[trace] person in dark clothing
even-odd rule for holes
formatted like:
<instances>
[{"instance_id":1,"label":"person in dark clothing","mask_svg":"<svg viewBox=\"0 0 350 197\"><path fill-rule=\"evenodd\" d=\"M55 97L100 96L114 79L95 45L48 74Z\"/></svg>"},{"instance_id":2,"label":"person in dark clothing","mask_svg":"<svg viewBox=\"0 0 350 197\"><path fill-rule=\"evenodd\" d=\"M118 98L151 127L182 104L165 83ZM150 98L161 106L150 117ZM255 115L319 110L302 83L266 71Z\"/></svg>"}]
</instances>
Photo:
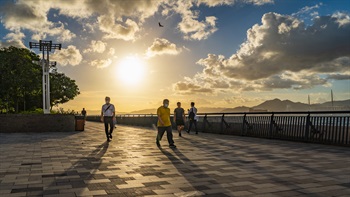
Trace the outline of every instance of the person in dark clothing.
<instances>
[{"instance_id":1,"label":"person in dark clothing","mask_svg":"<svg viewBox=\"0 0 350 197\"><path fill-rule=\"evenodd\" d=\"M197 113L197 108L194 107L195 103L193 102L191 102L191 107L192 108L188 109L189 115L188 114L189 118L189 127L187 131L187 133L190 133L193 123L195 127L195 129L196 134L198 134L197 125L198 118Z\"/></svg>"},{"instance_id":2,"label":"person in dark clothing","mask_svg":"<svg viewBox=\"0 0 350 197\"><path fill-rule=\"evenodd\" d=\"M112 138L112 136L114 125L113 120L115 117L115 109L114 105L110 103L110 97L106 97L105 100L106 103L102 106L101 115L101 122L104 122L105 130L106 135L108 143Z\"/></svg>"},{"instance_id":3,"label":"person in dark clothing","mask_svg":"<svg viewBox=\"0 0 350 197\"><path fill-rule=\"evenodd\" d=\"M174 111L174 121L177 127L178 133L179 131L179 135L181 138L181 132L184 128L185 122L185 112L183 108L181 108L181 103L179 102L177 102L177 106L178 106Z\"/></svg>"},{"instance_id":4,"label":"person in dark clothing","mask_svg":"<svg viewBox=\"0 0 350 197\"><path fill-rule=\"evenodd\" d=\"M84 124L85 126L85 122L87 113L84 107L82 111L81 112L81 113L84 118Z\"/></svg>"}]
</instances>

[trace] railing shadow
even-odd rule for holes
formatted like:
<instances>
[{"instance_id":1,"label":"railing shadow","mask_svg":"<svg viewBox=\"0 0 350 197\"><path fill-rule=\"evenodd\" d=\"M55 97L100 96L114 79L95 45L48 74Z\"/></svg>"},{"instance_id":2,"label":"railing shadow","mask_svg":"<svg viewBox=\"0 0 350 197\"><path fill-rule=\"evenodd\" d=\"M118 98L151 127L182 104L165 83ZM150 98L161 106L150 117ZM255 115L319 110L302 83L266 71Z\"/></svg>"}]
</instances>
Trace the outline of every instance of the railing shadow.
<instances>
[{"instance_id":1,"label":"railing shadow","mask_svg":"<svg viewBox=\"0 0 350 197\"><path fill-rule=\"evenodd\" d=\"M181 196L201 196L206 195L206 193L201 191L206 190L210 190L211 188L204 185L197 185L196 182L199 178L209 178L208 183L209 181L212 185L216 185L214 190L220 191L220 192L209 194L212 196L218 196L223 197L228 196L228 195L224 193L230 192L230 191L221 186L219 182L213 177L212 177L203 170L196 164L191 161L191 159L187 158L178 148L172 149L171 150L173 151L170 152L160 147L160 151L171 161L173 165L189 183L189 187L192 187L198 191L193 191L186 193L186 192ZM190 174L195 172L197 174L193 175L192 174Z\"/></svg>"},{"instance_id":2,"label":"railing shadow","mask_svg":"<svg viewBox=\"0 0 350 197\"><path fill-rule=\"evenodd\" d=\"M227 159L219 158L222 160L233 166L238 166L246 171L250 171L250 172L258 175L261 174L266 177L271 181L275 182L286 187L290 187L290 190L302 190L306 188L297 186L299 180L291 180L288 178L282 178L277 175L281 172L274 171L273 167L271 168L266 167L266 165L259 165L260 160L251 161L251 159L241 159L240 156L234 159ZM244 145L238 145L231 141L225 140L220 141L220 146L224 146L228 149L242 150L244 155L256 155L264 159L272 162L279 161L281 162L281 165L286 166L291 169L300 169L311 174L318 174L327 176L323 170L310 167L299 162L298 161L288 160L275 154L267 152L258 148L254 148ZM293 149L293 148L297 148L300 154L307 153L307 151L310 151L310 147L302 147L295 145L298 143L286 143L282 144L277 142L276 144L272 144L268 143L274 141L266 139L266 141L262 142L256 139L248 138L243 140L248 143L251 142L257 143L261 143L261 145L272 145L272 148L280 149L281 147ZM326 147L321 150L325 153L332 154L338 154L341 156L346 157L350 154L350 150L343 147L337 147L337 149L327 149L327 145L320 145L314 144L315 147L319 146L326 146ZM190 139L182 138L197 147L206 146L206 151L213 154L217 152L218 147L211 145L207 143L203 143L202 140L198 140L194 141ZM252 169L249 165L250 164L255 165ZM314 194L313 196L317 197L322 195ZM343 150L345 152L339 152L339 150ZM348 164L344 164L345 167ZM272 174L275 172L276 175ZM247 164L248 166L244 165Z\"/></svg>"},{"instance_id":3,"label":"railing shadow","mask_svg":"<svg viewBox=\"0 0 350 197\"><path fill-rule=\"evenodd\" d=\"M80 133L79 131L75 131L73 132L57 132L37 133L30 133L32 132L26 133L0 133L0 145L3 144L10 144L19 143L28 144L40 142L46 140L52 140L59 139L75 135Z\"/></svg>"},{"instance_id":4,"label":"railing shadow","mask_svg":"<svg viewBox=\"0 0 350 197\"><path fill-rule=\"evenodd\" d=\"M50 180L53 182L49 186L45 186L42 193L38 195L42 195L59 194L59 188L63 188L66 184L67 187L65 192L67 192L67 196L74 192L76 196L82 193L87 190L89 181L95 179L95 176L100 176L95 174L96 171L100 170L102 163L102 158L108 150L109 144L108 142L104 142L96 147L96 149L91 152L86 156L81 158L73 164L67 169L63 172L58 172L53 174L41 175L44 183L46 178L46 180ZM71 186L73 188L68 188Z\"/></svg>"}]
</instances>

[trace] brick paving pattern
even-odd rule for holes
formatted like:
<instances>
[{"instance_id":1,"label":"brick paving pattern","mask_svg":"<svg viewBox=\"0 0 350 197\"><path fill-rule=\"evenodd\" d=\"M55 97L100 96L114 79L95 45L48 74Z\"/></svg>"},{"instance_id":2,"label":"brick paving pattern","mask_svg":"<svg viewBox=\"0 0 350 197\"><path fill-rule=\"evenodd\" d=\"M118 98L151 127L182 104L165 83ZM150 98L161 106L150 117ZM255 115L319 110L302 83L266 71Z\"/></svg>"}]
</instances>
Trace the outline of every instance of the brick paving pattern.
<instances>
[{"instance_id":1,"label":"brick paving pattern","mask_svg":"<svg viewBox=\"0 0 350 197\"><path fill-rule=\"evenodd\" d=\"M254 138L199 133L198 135L184 133L181 139L174 130L174 139L178 149L172 149L167 146L166 134L161 142L162 148L158 148L155 143L156 132L150 128L118 126L113 139L110 143L106 142L102 123L86 122L85 132L59 133L55 132L39 133L0 133L0 196L45 196L49 197L98 196L217 196L313 196L317 197L328 196L350 196L350 148L315 144L301 143Z\"/></svg>"}]
</instances>

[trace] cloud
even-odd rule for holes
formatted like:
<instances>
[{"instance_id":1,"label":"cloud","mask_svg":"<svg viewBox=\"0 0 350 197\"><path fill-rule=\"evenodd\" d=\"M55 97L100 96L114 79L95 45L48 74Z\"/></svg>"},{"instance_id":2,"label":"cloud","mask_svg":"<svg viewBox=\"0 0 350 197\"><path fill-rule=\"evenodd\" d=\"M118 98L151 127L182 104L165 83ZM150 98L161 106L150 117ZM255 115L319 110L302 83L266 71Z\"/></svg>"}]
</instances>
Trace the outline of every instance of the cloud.
<instances>
[{"instance_id":1,"label":"cloud","mask_svg":"<svg viewBox=\"0 0 350 197\"><path fill-rule=\"evenodd\" d=\"M169 41L163 38L156 38L151 46L149 47L148 48L146 52L146 56L151 57L158 55L168 54L171 55L175 55L179 54L182 50L182 49L177 47L176 44L172 43Z\"/></svg>"},{"instance_id":2,"label":"cloud","mask_svg":"<svg viewBox=\"0 0 350 197\"><path fill-rule=\"evenodd\" d=\"M183 81L175 83L173 86L174 91L175 91L182 94L186 94L203 93L208 94L213 93L213 89L208 88L194 83L189 79L185 80L187 81Z\"/></svg>"},{"instance_id":3,"label":"cloud","mask_svg":"<svg viewBox=\"0 0 350 197\"><path fill-rule=\"evenodd\" d=\"M63 23L59 21L55 23L48 20L47 15L48 10L47 7L40 6L40 2L36 4L36 1L19 1L14 4L6 4L2 7L0 11L2 14L2 22L5 28L11 31L28 30L35 34L34 38L39 38L38 35L42 36L40 39L45 39L47 35L52 36L56 36L59 41L69 41L77 35L66 29Z\"/></svg>"},{"instance_id":4,"label":"cloud","mask_svg":"<svg viewBox=\"0 0 350 197\"><path fill-rule=\"evenodd\" d=\"M197 6L199 6L201 4L208 5L206 6L212 7L224 5L232 5L236 3L242 3L258 5L269 4L274 3L274 0L197 0Z\"/></svg>"},{"instance_id":5,"label":"cloud","mask_svg":"<svg viewBox=\"0 0 350 197\"><path fill-rule=\"evenodd\" d=\"M80 0L60 1L60 3L44 0L20 0L9 2L1 7L2 23L7 30L13 31L28 30L33 34L31 39L36 40L45 39L48 37L53 37L61 42L69 42L76 37L75 33L68 29L68 24L64 24L60 21L51 21L47 18L50 12L55 11L54 16L58 20L60 15L75 19L81 26L82 31L87 34L90 33L102 33L104 39L119 39L127 41L134 41L141 36L142 28L146 19L156 15L158 12L164 15L175 14L180 15L182 21L178 24L178 28L183 35L184 39L191 40L204 40L217 31L216 23L217 19L215 16L203 16L199 17L200 13L198 9L199 5L203 5L211 7L227 5L232 5L238 3L261 5L274 2L271 0L195 0L189 1L183 0L179 1L159 0L128 1L124 0L97 1L85 0Z\"/></svg>"},{"instance_id":6,"label":"cloud","mask_svg":"<svg viewBox=\"0 0 350 197\"><path fill-rule=\"evenodd\" d=\"M90 62L90 65L96 67L96 68L100 68L100 69L108 67L112 64L112 60L111 59L107 59L105 60L92 60L94 61Z\"/></svg>"},{"instance_id":7,"label":"cloud","mask_svg":"<svg viewBox=\"0 0 350 197\"><path fill-rule=\"evenodd\" d=\"M127 41L132 41L136 39L136 35L140 30L138 24L134 21L130 19L127 19L124 24L116 23L116 22L113 15L103 15L99 17L98 16L98 21L100 30L105 33L106 33L104 37L104 38L109 39L113 39L113 38L117 39L121 39Z\"/></svg>"},{"instance_id":8,"label":"cloud","mask_svg":"<svg viewBox=\"0 0 350 197\"><path fill-rule=\"evenodd\" d=\"M79 65L82 60L82 56L79 50L73 45L69 45L66 49L56 50L53 55L52 53L50 60L57 61L57 63L63 66L69 65L74 66Z\"/></svg>"},{"instance_id":9,"label":"cloud","mask_svg":"<svg viewBox=\"0 0 350 197\"><path fill-rule=\"evenodd\" d=\"M329 74L327 75L327 79L340 80L350 80L350 73L346 73L344 74Z\"/></svg>"},{"instance_id":10,"label":"cloud","mask_svg":"<svg viewBox=\"0 0 350 197\"><path fill-rule=\"evenodd\" d=\"M115 53L115 49L114 48L110 48L108 54L109 55L114 55Z\"/></svg>"},{"instance_id":11,"label":"cloud","mask_svg":"<svg viewBox=\"0 0 350 197\"><path fill-rule=\"evenodd\" d=\"M86 49L82 52L85 53L92 52L103 53L106 49L106 47L107 43L100 41L98 41L92 40L90 46L89 44L89 48Z\"/></svg>"},{"instance_id":12,"label":"cloud","mask_svg":"<svg viewBox=\"0 0 350 197\"><path fill-rule=\"evenodd\" d=\"M202 72L198 73L190 80L181 81L175 84L180 84L185 83L187 88L185 92L200 85L206 87L213 88L213 91L220 91L224 86L218 86L216 81L221 80L231 84L226 89L238 91L243 91L283 89L302 89L311 88L318 85L329 86L328 79L342 79L347 76L338 76L333 74L342 73L348 71L350 63L350 43L347 41L350 34L350 24L346 19L350 16L343 13L337 13L331 16L318 16L313 19L314 23L307 27L300 19L287 15L282 15L275 13L266 13L262 18L262 24L256 24L247 31L247 40L241 44L240 49L230 57L226 58L222 55L210 54L205 58L199 59L196 63L204 67ZM180 92L186 88L176 88ZM327 74L332 74L327 77L323 77Z\"/></svg>"},{"instance_id":13,"label":"cloud","mask_svg":"<svg viewBox=\"0 0 350 197\"><path fill-rule=\"evenodd\" d=\"M177 1L175 5L172 6L172 10L173 8L176 13L179 13L182 18L182 19L178 25L179 30L184 34L184 39L191 40L201 40L206 39L217 30L216 26L216 22L217 18L214 16L207 16L206 15L205 20L199 21L198 19L199 11L197 10L192 10L190 9L194 6L193 5L191 1Z\"/></svg>"},{"instance_id":14,"label":"cloud","mask_svg":"<svg viewBox=\"0 0 350 197\"><path fill-rule=\"evenodd\" d=\"M323 3L319 3L313 6L306 6L302 8L297 12L292 14L292 16L302 16L306 14L313 14L314 12L313 10L320 8L321 5L322 7Z\"/></svg>"},{"instance_id":15,"label":"cloud","mask_svg":"<svg viewBox=\"0 0 350 197\"><path fill-rule=\"evenodd\" d=\"M13 46L21 48L26 48L22 41L25 37L25 35L21 32L17 32L15 33L9 33L3 38L7 41L1 41L0 39L0 47L6 47Z\"/></svg>"}]
</instances>

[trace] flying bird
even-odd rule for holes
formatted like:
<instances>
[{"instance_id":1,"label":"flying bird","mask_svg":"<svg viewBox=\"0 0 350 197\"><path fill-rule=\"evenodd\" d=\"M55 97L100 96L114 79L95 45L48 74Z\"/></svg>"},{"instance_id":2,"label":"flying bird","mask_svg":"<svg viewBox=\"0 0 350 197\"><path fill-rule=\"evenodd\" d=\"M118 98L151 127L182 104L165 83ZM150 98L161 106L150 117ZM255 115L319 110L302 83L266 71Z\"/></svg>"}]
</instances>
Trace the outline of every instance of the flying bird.
<instances>
[{"instance_id":1,"label":"flying bird","mask_svg":"<svg viewBox=\"0 0 350 197\"><path fill-rule=\"evenodd\" d=\"M164 27L159 21L158 23L159 27Z\"/></svg>"}]
</instances>

